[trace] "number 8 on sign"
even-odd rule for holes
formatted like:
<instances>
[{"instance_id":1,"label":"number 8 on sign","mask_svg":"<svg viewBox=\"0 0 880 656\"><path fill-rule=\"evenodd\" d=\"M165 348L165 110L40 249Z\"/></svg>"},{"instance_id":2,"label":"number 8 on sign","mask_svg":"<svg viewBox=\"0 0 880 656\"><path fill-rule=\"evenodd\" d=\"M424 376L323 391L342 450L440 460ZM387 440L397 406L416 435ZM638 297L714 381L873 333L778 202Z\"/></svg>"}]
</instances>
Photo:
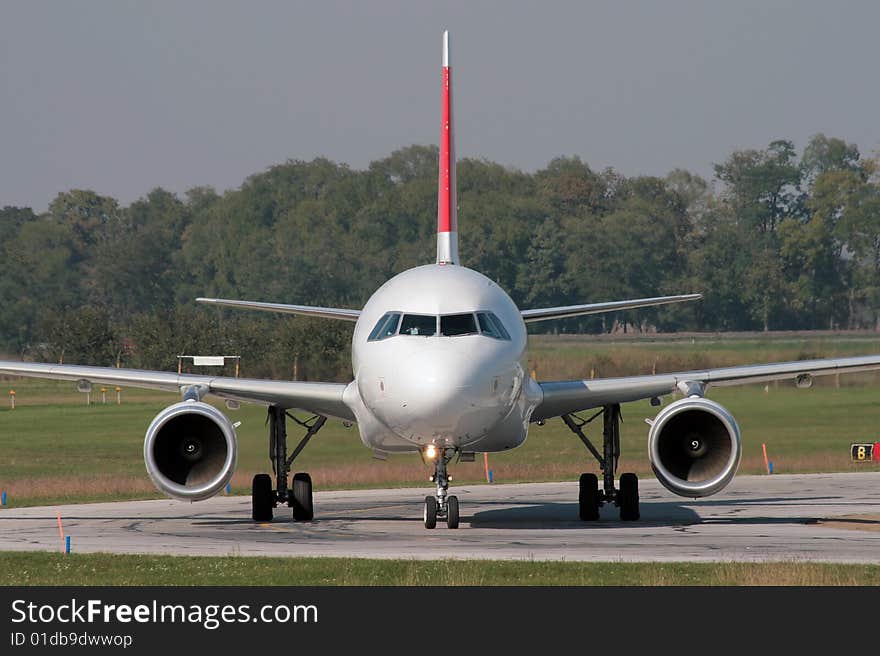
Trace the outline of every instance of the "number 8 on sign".
<instances>
[{"instance_id":1,"label":"number 8 on sign","mask_svg":"<svg viewBox=\"0 0 880 656\"><path fill-rule=\"evenodd\" d=\"M872 461L874 445L869 443L864 443L862 444L851 444L851 460L859 462Z\"/></svg>"}]
</instances>

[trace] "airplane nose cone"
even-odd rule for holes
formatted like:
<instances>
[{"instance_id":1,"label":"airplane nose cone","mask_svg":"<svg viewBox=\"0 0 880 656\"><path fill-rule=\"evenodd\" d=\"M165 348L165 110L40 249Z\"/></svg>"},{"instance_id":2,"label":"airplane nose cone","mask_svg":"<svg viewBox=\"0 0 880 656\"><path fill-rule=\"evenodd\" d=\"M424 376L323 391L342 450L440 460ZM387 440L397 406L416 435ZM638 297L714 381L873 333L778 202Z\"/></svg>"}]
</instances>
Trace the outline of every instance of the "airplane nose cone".
<instances>
[{"instance_id":1,"label":"airplane nose cone","mask_svg":"<svg viewBox=\"0 0 880 656\"><path fill-rule=\"evenodd\" d=\"M465 445L481 437L509 412L514 400L504 392L510 389L510 374L503 375L493 369L491 363L476 355L464 356L459 352L445 351L441 346L412 353L393 374L383 379L382 401L376 405L375 412L383 422L403 438L420 443L443 441L448 444Z\"/></svg>"},{"instance_id":2,"label":"airplane nose cone","mask_svg":"<svg viewBox=\"0 0 880 656\"><path fill-rule=\"evenodd\" d=\"M403 407L409 407L413 412L428 413L435 417L443 415L456 408L456 404L479 384L470 374L470 368L461 363L447 360L443 361L426 357L417 357L410 360L407 367L400 374L401 389L397 390L397 395Z\"/></svg>"}]
</instances>

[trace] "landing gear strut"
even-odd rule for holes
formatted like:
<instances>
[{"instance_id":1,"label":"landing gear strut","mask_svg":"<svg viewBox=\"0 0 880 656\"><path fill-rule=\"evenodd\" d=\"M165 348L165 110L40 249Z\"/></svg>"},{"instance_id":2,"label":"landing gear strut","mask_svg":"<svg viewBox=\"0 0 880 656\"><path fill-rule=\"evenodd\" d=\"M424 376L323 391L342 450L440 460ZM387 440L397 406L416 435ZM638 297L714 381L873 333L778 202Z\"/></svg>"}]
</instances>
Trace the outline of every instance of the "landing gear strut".
<instances>
[{"instance_id":1,"label":"landing gear strut","mask_svg":"<svg viewBox=\"0 0 880 656\"><path fill-rule=\"evenodd\" d=\"M269 454L275 478L275 487L273 491L271 477L267 474L258 474L253 478L252 489L252 519L258 522L270 522L273 517L273 509L279 504L285 504L291 507L293 519L299 521L311 521L314 516L311 477L306 473L296 473L292 480L292 487L288 487L288 477L293 463L313 436L321 429L326 421L326 417L317 415L305 421L301 421L281 407L271 405L268 411L269 435ZM286 422L287 417L308 431L288 457Z\"/></svg>"},{"instance_id":2,"label":"landing gear strut","mask_svg":"<svg viewBox=\"0 0 880 656\"><path fill-rule=\"evenodd\" d=\"M437 453L434 461L435 471L430 480L436 483L436 496L426 496L423 516L425 528L433 530L436 526L438 518L445 519L449 529L456 529L459 525L459 504L458 499L455 495L448 496L447 492L451 478L447 472L447 465L454 455L454 449L444 449L440 448Z\"/></svg>"},{"instance_id":3,"label":"landing gear strut","mask_svg":"<svg viewBox=\"0 0 880 656\"><path fill-rule=\"evenodd\" d=\"M604 406L602 410L587 419L582 419L576 415L570 414L563 415L562 419L571 431L577 435L597 461L603 474L603 489L599 491L598 478L595 474L585 473L581 475L579 483L579 515L581 520L594 521L599 519L599 508L606 503L613 503L618 507L621 521L634 521L640 518L639 507L638 480L636 475L632 473L621 474L619 490L615 488L615 478L620 456L620 436L619 427L621 420L619 404ZM603 419L603 451L601 455L581 429L601 415Z\"/></svg>"}]
</instances>

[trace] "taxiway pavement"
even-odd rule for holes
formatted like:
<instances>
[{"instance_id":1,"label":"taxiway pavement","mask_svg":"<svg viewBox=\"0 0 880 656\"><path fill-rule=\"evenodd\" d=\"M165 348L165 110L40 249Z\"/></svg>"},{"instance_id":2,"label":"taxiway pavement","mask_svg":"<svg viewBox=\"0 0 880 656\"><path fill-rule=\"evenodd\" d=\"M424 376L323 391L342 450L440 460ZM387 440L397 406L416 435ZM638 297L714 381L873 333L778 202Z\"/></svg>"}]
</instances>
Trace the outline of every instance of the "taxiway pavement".
<instances>
[{"instance_id":1,"label":"taxiway pavement","mask_svg":"<svg viewBox=\"0 0 880 656\"><path fill-rule=\"evenodd\" d=\"M613 506L603 508L599 522L581 522L577 517L577 483L455 486L451 491L461 502L461 526L451 531L439 522L435 530L426 530L421 522L423 499L431 488L315 492L315 522L295 523L286 507L277 508L272 523L256 524L250 520L250 497L219 497L196 503L159 500L20 508L10 507L0 510L0 550L59 550L61 546L56 516L59 511L74 552L99 552L195 555L326 556L419 559L474 559L610 561L804 561L880 563L880 472L843 474L740 476L721 494L698 500L677 498L653 480L641 481L641 521L621 523Z\"/></svg>"}]
</instances>

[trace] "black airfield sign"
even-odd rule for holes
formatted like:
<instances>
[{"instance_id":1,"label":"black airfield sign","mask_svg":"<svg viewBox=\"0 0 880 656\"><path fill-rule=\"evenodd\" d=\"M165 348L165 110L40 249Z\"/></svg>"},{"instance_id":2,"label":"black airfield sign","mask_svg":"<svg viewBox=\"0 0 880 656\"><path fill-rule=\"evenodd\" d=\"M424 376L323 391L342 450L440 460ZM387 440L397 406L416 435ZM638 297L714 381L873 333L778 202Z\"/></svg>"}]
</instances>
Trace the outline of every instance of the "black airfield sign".
<instances>
[{"instance_id":1,"label":"black airfield sign","mask_svg":"<svg viewBox=\"0 0 880 656\"><path fill-rule=\"evenodd\" d=\"M880 454L880 443L855 443L851 445L851 460L857 462L869 462L873 460L876 453Z\"/></svg>"}]
</instances>

